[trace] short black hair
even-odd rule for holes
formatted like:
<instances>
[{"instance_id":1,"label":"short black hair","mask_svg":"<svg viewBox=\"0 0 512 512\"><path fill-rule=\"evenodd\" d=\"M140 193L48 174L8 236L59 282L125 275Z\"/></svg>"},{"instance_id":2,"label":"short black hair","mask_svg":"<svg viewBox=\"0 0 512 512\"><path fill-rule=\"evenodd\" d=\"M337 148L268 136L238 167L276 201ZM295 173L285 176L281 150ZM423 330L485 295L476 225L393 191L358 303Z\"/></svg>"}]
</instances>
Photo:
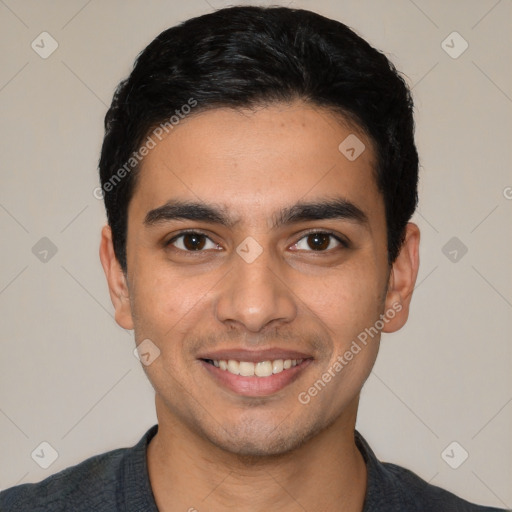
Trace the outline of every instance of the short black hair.
<instances>
[{"instance_id":1,"label":"short black hair","mask_svg":"<svg viewBox=\"0 0 512 512\"><path fill-rule=\"evenodd\" d=\"M377 159L375 173L376 183L384 199L387 230L388 263L394 262L404 240L405 228L417 206L418 157L414 139L413 103L409 88L388 58L342 23L307 10L278 7L234 6L190 19L161 33L138 55L131 74L118 85L105 119L105 132L99 165L101 185L109 224L112 230L115 255L125 273L127 269L126 246L129 201L133 196L144 144L149 145L156 137L147 135L155 128L169 132L184 116L219 107L252 108L273 103L300 100L319 107L327 107L355 124L371 139Z\"/></svg>"}]
</instances>

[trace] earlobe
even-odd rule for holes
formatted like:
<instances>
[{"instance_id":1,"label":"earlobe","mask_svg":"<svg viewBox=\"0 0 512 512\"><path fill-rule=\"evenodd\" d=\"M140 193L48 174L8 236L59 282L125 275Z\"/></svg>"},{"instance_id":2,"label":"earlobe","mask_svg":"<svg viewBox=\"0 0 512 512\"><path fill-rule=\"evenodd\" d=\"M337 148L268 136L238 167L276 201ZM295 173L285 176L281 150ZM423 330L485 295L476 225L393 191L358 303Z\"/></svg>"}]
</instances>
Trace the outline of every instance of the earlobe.
<instances>
[{"instance_id":1,"label":"earlobe","mask_svg":"<svg viewBox=\"0 0 512 512\"><path fill-rule=\"evenodd\" d=\"M129 291L127 286L126 277L115 255L112 238L111 226L105 225L102 230L99 252L100 259L104 270L112 303L115 310L115 321L122 327L129 330L133 329L133 323L131 311Z\"/></svg>"},{"instance_id":2,"label":"earlobe","mask_svg":"<svg viewBox=\"0 0 512 512\"><path fill-rule=\"evenodd\" d=\"M408 223L406 227L406 232L405 239L399 254L393 264L391 269L385 303L385 314L388 319L382 332L395 332L404 326L408 317L410 304L417 277L419 265L419 252L420 232L418 226L413 223Z\"/></svg>"}]
</instances>

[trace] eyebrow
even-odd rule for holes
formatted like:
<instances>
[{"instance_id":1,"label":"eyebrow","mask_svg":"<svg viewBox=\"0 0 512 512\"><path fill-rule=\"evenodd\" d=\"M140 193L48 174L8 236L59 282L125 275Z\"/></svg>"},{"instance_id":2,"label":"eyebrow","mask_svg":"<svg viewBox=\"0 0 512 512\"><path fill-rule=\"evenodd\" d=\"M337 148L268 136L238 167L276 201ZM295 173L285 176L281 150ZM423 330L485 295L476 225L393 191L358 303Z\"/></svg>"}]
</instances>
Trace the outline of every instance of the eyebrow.
<instances>
[{"instance_id":1,"label":"eyebrow","mask_svg":"<svg viewBox=\"0 0 512 512\"><path fill-rule=\"evenodd\" d=\"M344 198L338 198L308 202L299 202L291 206L283 208L273 215L273 229L299 222L330 219L337 219L350 221L367 227L369 222L366 213L354 204ZM190 220L218 224L230 228L234 227L239 221L230 215L227 208L214 205L210 205L200 202L192 202L176 200L171 200L163 205L148 212L144 220L144 225L148 227L175 220Z\"/></svg>"}]
</instances>

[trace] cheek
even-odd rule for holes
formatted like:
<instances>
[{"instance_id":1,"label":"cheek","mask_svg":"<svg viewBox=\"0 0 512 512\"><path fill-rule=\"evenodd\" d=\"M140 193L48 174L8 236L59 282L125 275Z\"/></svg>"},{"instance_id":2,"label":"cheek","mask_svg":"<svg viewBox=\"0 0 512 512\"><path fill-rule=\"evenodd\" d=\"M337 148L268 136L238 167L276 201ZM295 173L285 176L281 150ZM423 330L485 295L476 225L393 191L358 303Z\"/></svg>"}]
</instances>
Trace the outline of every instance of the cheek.
<instances>
[{"instance_id":1,"label":"cheek","mask_svg":"<svg viewBox=\"0 0 512 512\"><path fill-rule=\"evenodd\" d=\"M132 306L134 322L134 331L137 344L148 338L157 348L152 348L158 355L152 363L144 367L147 376L153 386L161 396L174 395L180 383L187 379L188 365L195 361L184 361L185 354L183 344L187 334L200 321L198 315L203 304L201 299L207 291L204 281L200 284L201 279L190 279L184 280L170 271L157 270L156 266L148 265L144 271L139 273L134 283L134 292L132 296Z\"/></svg>"},{"instance_id":2,"label":"cheek","mask_svg":"<svg viewBox=\"0 0 512 512\"><path fill-rule=\"evenodd\" d=\"M352 268L340 268L321 279L315 279L296 286L296 292L308 309L310 314L314 315L320 323L324 325L340 350L364 329L373 325L379 316L383 299L379 276L371 271L371 266L365 266L364 270L360 271L353 265Z\"/></svg>"},{"instance_id":3,"label":"cheek","mask_svg":"<svg viewBox=\"0 0 512 512\"><path fill-rule=\"evenodd\" d=\"M137 341L142 337L160 341L164 333L170 329L175 322L175 318L180 315L182 304L176 297L176 284L164 271L159 271L150 263L146 265L138 264L132 278L131 301L134 318L134 325Z\"/></svg>"},{"instance_id":4,"label":"cheek","mask_svg":"<svg viewBox=\"0 0 512 512\"><path fill-rule=\"evenodd\" d=\"M134 327L137 340L148 338L152 339L163 350L168 351L180 344L175 341L180 338L198 322L198 315L201 315L209 299L209 294L215 287L215 279L207 273L184 277L174 270L165 265L159 266L153 263L141 266L133 281L133 288L131 292L132 308L134 315Z\"/></svg>"},{"instance_id":5,"label":"cheek","mask_svg":"<svg viewBox=\"0 0 512 512\"><path fill-rule=\"evenodd\" d=\"M381 310L382 296L376 283L376 276L367 275L366 279L358 278L359 274L355 272L346 274L308 294L308 307L313 311L319 323L326 331L331 340L331 347L324 359L318 361L317 371L299 399L303 403L310 400L316 414L325 418L333 418L354 400L368 377L375 362L379 347L380 333L371 329L379 318Z\"/></svg>"}]
</instances>

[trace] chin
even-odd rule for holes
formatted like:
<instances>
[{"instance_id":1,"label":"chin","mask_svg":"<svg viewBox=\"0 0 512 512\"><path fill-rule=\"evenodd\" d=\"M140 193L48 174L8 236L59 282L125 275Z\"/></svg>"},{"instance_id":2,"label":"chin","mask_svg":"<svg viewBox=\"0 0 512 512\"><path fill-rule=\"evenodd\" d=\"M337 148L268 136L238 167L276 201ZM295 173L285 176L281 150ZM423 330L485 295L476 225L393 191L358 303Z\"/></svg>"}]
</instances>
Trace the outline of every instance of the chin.
<instances>
[{"instance_id":1,"label":"chin","mask_svg":"<svg viewBox=\"0 0 512 512\"><path fill-rule=\"evenodd\" d=\"M284 426L284 422L277 424L264 424L260 421L254 420L250 422L244 422L217 430L212 436L205 433L204 437L217 447L224 451L235 455L246 462L256 462L262 458L281 457L299 448L309 439L314 436L323 428L319 425L304 425L298 428L297 424Z\"/></svg>"}]
</instances>

